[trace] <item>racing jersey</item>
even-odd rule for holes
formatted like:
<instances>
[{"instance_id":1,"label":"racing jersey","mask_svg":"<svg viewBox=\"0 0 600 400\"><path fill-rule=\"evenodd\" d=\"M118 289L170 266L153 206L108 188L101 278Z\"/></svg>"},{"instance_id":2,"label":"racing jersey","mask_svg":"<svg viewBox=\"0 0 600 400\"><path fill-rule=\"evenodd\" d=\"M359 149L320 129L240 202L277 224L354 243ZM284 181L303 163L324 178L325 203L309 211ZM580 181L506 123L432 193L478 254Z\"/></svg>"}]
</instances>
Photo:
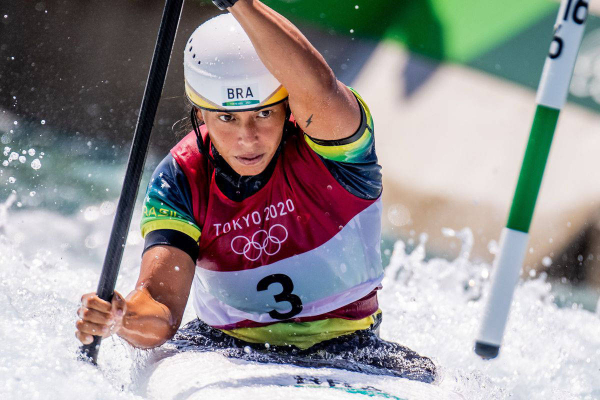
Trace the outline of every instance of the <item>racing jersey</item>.
<instances>
[{"instance_id":1,"label":"racing jersey","mask_svg":"<svg viewBox=\"0 0 600 400\"><path fill-rule=\"evenodd\" d=\"M373 122L368 107L355 92L361 110L361 125L355 134L345 140L327 141L310 138L295 124L289 125L275 156L263 173L253 177L241 177L223 162L212 146L212 155L219 164L216 169L199 150L196 134L192 132L174 147L157 168L151 179L146 196L141 227L146 249L156 245L175 246L188 253L197 265L193 284L194 306L199 318L208 324L245 341L280 345L291 344L305 349L319 342L370 327L378 310L377 294L383 276L379 250L381 217L381 175L375 152ZM202 138L209 139L206 127L201 126Z\"/></svg>"}]
</instances>

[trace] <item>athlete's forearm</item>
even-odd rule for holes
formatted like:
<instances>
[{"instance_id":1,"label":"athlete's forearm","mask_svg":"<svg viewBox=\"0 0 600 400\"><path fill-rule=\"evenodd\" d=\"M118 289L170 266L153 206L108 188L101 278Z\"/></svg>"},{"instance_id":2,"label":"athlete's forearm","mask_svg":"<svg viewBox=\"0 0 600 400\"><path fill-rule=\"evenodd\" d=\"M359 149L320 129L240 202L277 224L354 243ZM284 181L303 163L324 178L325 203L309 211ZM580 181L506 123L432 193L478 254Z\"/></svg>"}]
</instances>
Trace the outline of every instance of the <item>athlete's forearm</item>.
<instances>
[{"instance_id":1,"label":"athlete's forearm","mask_svg":"<svg viewBox=\"0 0 600 400\"><path fill-rule=\"evenodd\" d=\"M258 0L239 0L234 6L229 9L242 26L250 38L262 61L269 70L287 89L291 97L325 97L329 91L333 92L337 90L337 82L334 74L322 56L296 27L285 18Z\"/></svg>"},{"instance_id":2,"label":"athlete's forearm","mask_svg":"<svg viewBox=\"0 0 600 400\"><path fill-rule=\"evenodd\" d=\"M147 349L159 346L171 338L175 333L181 321L176 321L168 307L160 303L153 299L148 291L144 289L136 289L127 296L127 305L122 324L116 333L134 347Z\"/></svg>"}]
</instances>

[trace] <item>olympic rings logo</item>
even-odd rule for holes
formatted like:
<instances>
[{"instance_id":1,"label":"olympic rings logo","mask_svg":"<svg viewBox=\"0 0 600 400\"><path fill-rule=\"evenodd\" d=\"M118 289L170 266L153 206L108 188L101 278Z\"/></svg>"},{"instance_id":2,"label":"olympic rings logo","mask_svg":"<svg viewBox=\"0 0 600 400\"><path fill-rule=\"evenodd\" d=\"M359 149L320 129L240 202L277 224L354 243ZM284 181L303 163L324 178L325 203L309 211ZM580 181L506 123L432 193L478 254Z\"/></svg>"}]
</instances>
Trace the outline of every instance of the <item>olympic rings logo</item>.
<instances>
[{"instance_id":1,"label":"olympic rings logo","mask_svg":"<svg viewBox=\"0 0 600 400\"><path fill-rule=\"evenodd\" d=\"M282 224L275 224L267 231L262 229L254 233L250 239L242 235L233 238L231 244L231 248L233 252L239 255L244 255L249 261L256 261L262 256L263 252L271 257L281 251L282 243L286 241L288 237L288 231Z\"/></svg>"}]
</instances>

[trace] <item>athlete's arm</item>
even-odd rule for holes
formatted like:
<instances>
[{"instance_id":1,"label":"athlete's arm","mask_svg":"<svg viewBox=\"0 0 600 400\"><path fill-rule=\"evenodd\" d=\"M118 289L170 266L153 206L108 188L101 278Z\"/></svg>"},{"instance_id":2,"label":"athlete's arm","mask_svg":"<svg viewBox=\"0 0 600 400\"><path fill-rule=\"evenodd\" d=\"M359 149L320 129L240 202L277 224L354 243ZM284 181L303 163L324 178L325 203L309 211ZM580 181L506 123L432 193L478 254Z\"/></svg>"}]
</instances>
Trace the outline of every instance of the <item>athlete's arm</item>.
<instances>
[{"instance_id":1,"label":"athlete's arm","mask_svg":"<svg viewBox=\"0 0 600 400\"><path fill-rule=\"evenodd\" d=\"M146 251L143 256L140 273L135 289L124 299L117 293L113 298L112 304L102 300L94 293L87 294L82 297L82 305L78 312L77 330L76 335L83 344L91 343L93 335L109 336L115 332L132 345L139 348L151 348L159 346L171 338L179 328L190 291L195 269L195 264L186 252L171 246L154 246Z\"/></svg>"},{"instance_id":2,"label":"athlete's arm","mask_svg":"<svg viewBox=\"0 0 600 400\"><path fill-rule=\"evenodd\" d=\"M361 120L361 112L356 98L346 86L337 80L333 72L321 55L292 23L258 0L239 0L229 10L240 23L248 35L261 59L269 70L288 91L290 108L301 128L312 137L323 140L340 140L351 136L358 130Z\"/></svg>"}]
</instances>

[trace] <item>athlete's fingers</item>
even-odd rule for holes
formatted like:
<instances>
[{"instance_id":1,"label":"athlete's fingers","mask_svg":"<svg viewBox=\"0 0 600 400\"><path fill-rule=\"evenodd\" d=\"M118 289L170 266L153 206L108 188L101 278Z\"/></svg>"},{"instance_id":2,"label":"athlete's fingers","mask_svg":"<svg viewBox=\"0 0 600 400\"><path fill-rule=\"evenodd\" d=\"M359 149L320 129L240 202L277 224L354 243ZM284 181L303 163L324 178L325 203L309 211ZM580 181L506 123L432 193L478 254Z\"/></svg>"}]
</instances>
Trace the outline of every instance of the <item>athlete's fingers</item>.
<instances>
[{"instance_id":1,"label":"athlete's fingers","mask_svg":"<svg viewBox=\"0 0 600 400\"><path fill-rule=\"evenodd\" d=\"M76 325L77 330L82 333L85 334L97 336L110 336L110 327L107 325L102 325L90 322L88 322L81 320L77 320Z\"/></svg>"},{"instance_id":2,"label":"athlete's fingers","mask_svg":"<svg viewBox=\"0 0 600 400\"><path fill-rule=\"evenodd\" d=\"M122 319L122 318L126 311L126 307L127 305L125 300L122 295L118 292L114 290L113 300L112 298L111 307L111 311L113 315L114 315L116 319Z\"/></svg>"},{"instance_id":3,"label":"athlete's fingers","mask_svg":"<svg viewBox=\"0 0 600 400\"><path fill-rule=\"evenodd\" d=\"M105 313L92 309L87 308L82 306L78 310L78 316L85 322L91 322L103 325L110 325L114 323L114 319L111 313Z\"/></svg>"},{"instance_id":4,"label":"athlete's fingers","mask_svg":"<svg viewBox=\"0 0 600 400\"><path fill-rule=\"evenodd\" d=\"M82 296L81 301L82 305L87 308L94 309L103 312L107 313L111 311L111 303L108 302L101 299L94 293L89 293Z\"/></svg>"},{"instance_id":5,"label":"athlete's fingers","mask_svg":"<svg viewBox=\"0 0 600 400\"><path fill-rule=\"evenodd\" d=\"M75 335L80 342L85 345L90 344L93 342L93 336L82 333L80 331L76 331Z\"/></svg>"}]
</instances>

